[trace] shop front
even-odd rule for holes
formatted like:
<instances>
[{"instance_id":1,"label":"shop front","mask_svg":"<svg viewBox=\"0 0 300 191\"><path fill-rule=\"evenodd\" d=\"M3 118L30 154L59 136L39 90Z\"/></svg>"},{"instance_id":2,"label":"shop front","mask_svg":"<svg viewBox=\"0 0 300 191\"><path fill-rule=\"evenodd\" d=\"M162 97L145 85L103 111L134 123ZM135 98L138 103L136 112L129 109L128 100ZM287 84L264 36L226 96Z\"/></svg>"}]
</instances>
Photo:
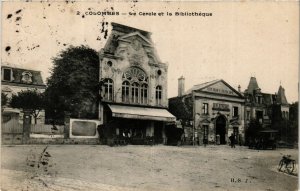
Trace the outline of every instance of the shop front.
<instances>
[{"instance_id":1,"label":"shop front","mask_svg":"<svg viewBox=\"0 0 300 191\"><path fill-rule=\"evenodd\" d=\"M106 121L104 123L107 125L102 126L104 129L105 139L114 139L117 143L120 139L124 144L162 144L167 142L166 138L165 129L166 123L175 122L175 117L171 114L165 109L160 108L140 107L124 105L108 104L104 108L105 117Z\"/></svg>"},{"instance_id":2,"label":"shop front","mask_svg":"<svg viewBox=\"0 0 300 191\"><path fill-rule=\"evenodd\" d=\"M244 141L244 119L243 115L244 111L244 96L237 90L236 90L223 80L215 80L213 81L196 85L192 88L183 93L183 92L179 94L180 96L169 99L169 104L170 112L175 115L178 120L188 120L192 122L190 127L186 126L184 128L186 134L185 137L189 138L195 145L210 144L222 145L229 144L229 137L234 134L236 143L242 144ZM179 86L182 86L184 78L179 78ZM180 87L177 89L181 90L185 88ZM189 144L191 143L187 142L185 143Z\"/></svg>"}]
</instances>

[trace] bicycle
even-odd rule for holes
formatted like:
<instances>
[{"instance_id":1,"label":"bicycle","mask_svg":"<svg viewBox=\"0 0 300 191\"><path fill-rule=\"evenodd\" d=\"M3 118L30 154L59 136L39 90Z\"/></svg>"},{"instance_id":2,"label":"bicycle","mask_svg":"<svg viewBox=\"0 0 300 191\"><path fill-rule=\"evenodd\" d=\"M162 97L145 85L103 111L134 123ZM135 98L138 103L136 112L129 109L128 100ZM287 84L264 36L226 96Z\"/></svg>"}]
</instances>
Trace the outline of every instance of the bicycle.
<instances>
[{"instance_id":1,"label":"bicycle","mask_svg":"<svg viewBox=\"0 0 300 191\"><path fill-rule=\"evenodd\" d=\"M294 170L296 161L292 159L291 160L291 155L284 155L280 161L278 165L278 171L282 171L281 170L284 165L286 171L290 174L292 174L292 173Z\"/></svg>"}]
</instances>

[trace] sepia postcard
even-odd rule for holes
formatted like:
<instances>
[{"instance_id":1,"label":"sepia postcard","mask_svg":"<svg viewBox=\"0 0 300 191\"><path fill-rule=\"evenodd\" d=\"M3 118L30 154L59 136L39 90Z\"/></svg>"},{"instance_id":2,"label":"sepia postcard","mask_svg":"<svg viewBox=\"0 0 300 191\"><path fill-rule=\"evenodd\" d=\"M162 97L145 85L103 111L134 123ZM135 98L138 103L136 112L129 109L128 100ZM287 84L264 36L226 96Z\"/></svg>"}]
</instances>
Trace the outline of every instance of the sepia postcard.
<instances>
[{"instance_id":1,"label":"sepia postcard","mask_svg":"<svg viewBox=\"0 0 300 191\"><path fill-rule=\"evenodd\" d=\"M153 190L181 191L200 190L294 191L299 189L298 125L299 61L299 1L177 1L76 1L26 0L26 1L1 1L1 190L6 191L20 190L24 191L47 190L65 191L80 190L148 191Z\"/></svg>"}]
</instances>

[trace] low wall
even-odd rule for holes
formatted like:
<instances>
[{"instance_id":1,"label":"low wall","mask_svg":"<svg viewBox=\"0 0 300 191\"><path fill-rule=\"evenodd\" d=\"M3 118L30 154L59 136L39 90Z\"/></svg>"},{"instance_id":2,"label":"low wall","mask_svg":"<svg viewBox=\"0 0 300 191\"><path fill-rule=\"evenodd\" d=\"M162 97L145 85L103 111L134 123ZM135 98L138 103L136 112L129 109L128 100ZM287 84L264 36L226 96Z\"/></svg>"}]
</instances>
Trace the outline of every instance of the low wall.
<instances>
[{"instance_id":1,"label":"low wall","mask_svg":"<svg viewBox=\"0 0 300 191\"><path fill-rule=\"evenodd\" d=\"M99 139L77 139L73 139L55 138L30 138L28 144L90 144L92 145L99 144Z\"/></svg>"},{"instance_id":2,"label":"low wall","mask_svg":"<svg viewBox=\"0 0 300 191\"><path fill-rule=\"evenodd\" d=\"M85 139L85 138L77 138L71 139L73 138L67 139L61 138L60 136L58 137L46 138L48 137L36 137L36 138L31 136L28 143L26 144L100 144L100 142L98 138L93 139L89 138ZM2 133L2 135L1 139L2 145L17 145L24 144L23 141L23 134L14 134Z\"/></svg>"},{"instance_id":3,"label":"low wall","mask_svg":"<svg viewBox=\"0 0 300 191\"><path fill-rule=\"evenodd\" d=\"M4 145L14 145L23 144L23 134L17 134L13 133L15 134L9 133L2 133L1 142Z\"/></svg>"}]
</instances>

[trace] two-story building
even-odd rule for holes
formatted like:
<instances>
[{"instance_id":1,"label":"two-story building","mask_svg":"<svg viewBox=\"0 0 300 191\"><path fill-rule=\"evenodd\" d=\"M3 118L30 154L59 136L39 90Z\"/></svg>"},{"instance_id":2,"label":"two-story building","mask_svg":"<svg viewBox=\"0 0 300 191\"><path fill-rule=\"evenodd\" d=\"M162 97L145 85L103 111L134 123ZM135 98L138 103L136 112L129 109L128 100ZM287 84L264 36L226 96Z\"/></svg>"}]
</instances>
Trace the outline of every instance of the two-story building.
<instances>
[{"instance_id":1,"label":"two-story building","mask_svg":"<svg viewBox=\"0 0 300 191\"><path fill-rule=\"evenodd\" d=\"M10 100L13 94L17 94L19 92L29 90L36 90L40 92L44 92L46 88L46 86L43 81L42 76L40 71L33 70L22 68L14 67L8 64L2 64L1 69L1 92L5 94L7 96L8 100ZM3 108L2 114L3 118L9 118L13 117L14 118L19 119L19 122L22 123L22 118L23 114L22 113L19 109L11 108L8 102ZM44 123L44 112L42 111L39 116L38 119L38 123ZM34 120L31 121L34 122Z\"/></svg>"},{"instance_id":2,"label":"two-story building","mask_svg":"<svg viewBox=\"0 0 300 191\"><path fill-rule=\"evenodd\" d=\"M99 106L99 119L106 129L106 137L125 135L130 137L140 143L147 137L154 137L156 143L162 143L165 137L165 127L166 123L175 121L175 117L167 111L168 106L167 93L167 79L168 67L166 63L161 62L151 39L151 33L146 31L130 27L115 23L112 23L112 30L104 48L100 52L100 80L101 92L100 90L101 100Z\"/></svg>"},{"instance_id":3,"label":"two-story building","mask_svg":"<svg viewBox=\"0 0 300 191\"><path fill-rule=\"evenodd\" d=\"M251 77L247 88L243 94L245 98L245 125L247 129L250 129L250 122L254 121L259 123L261 127L263 132L268 133L272 136L278 135L278 133L282 135L282 132L279 132L280 126L280 122L285 119L287 120L289 117L289 104L286 97L284 88L280 85L278 92L274 94L266 93L262 92L259 86L255 77ZM251 137L247 135L247 139L251 139Z\"/></svg>"},{"instance_id":4,"label":"two-story building","mask_svg":"<svg viewBox=\"0 0 300 191\"><path fill-rule=\"evenodd\" d=\"M192 142L202 144L205 142L216 144L226 144L230 135L234 134L238 143L244 143L244 97L240 92L236 90L223 80L216 80L196 85L184 92L184 78L182 77L178 79L178 96L169 99L169 111L181 122L184 129L186 143L191 144Z\"/></svg>"}]
</instances>

